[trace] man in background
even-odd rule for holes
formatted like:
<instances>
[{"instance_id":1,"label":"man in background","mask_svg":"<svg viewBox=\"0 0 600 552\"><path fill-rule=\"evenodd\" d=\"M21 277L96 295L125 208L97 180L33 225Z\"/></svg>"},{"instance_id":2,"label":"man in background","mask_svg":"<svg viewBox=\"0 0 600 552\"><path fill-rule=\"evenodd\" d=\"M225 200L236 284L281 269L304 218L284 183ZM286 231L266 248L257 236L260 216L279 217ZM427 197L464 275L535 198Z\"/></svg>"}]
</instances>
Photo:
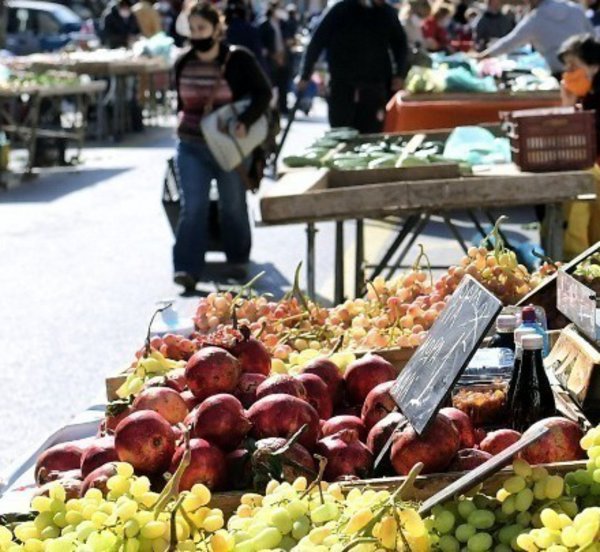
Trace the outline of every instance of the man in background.
<instances>
[{"instance_id":1,"label":"man in background","mask_svg":"<svg viewBox=\"0 0 600 552\"><path fill-rule=\"evenodd\" d=\"M132 12L129 0L118 0L108 6L102 17L101 24L101 36L103 44L107 47L112 49L121 48L128 48L133 42L139 33L139 29L135 17Z\"/></svg>"},{"instance_id":2,"label":"man in background","mask_svg":"<svg viewBox=\"0 0 600 552\"><path fill-rule=\"evenodd\" d=\"M477 49L481 51L488 47L490 43L505 36L511 32L514 27L514 19L509 15L502 12L502 0L487 0L487 4L485 10L478 19L475 24L474 38Z\"/></svg>"}]
</instances>

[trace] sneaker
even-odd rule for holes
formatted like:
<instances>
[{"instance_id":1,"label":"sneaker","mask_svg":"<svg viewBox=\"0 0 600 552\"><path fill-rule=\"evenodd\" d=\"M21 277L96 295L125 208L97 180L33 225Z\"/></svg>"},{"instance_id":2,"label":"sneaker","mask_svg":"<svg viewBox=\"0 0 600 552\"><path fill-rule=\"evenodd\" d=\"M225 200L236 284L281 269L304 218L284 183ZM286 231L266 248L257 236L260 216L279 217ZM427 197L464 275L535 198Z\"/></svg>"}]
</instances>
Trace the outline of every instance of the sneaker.
<instances>
[{"instance_id":1,"label":"sneaker","mask_svg":"<svg viewBox=\"0 0 600 552\"><path fill-rule=\"evenodd\" d=\"M197 282L197 279L191 274L187 272L181 271L177 271L179 272L175 272L173 280L177 284L181 286L188 292L195 290Z\"/></svg>"}]
</instances>

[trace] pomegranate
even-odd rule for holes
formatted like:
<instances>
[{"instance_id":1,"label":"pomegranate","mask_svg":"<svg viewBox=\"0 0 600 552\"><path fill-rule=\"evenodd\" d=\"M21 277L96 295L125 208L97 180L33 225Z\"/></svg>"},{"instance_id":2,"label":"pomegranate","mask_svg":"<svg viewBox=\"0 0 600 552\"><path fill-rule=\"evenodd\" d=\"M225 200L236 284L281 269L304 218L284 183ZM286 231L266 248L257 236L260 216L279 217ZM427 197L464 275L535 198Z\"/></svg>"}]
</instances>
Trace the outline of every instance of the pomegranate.
<instances>
[{"instance_id":1,"label":"pomegranate","mask_svg":"<svg viewBox=\"0 0 600 552\"><path fill-rule=\"evenodd\" d=\"M486 462L494 456L481 450L469 448L470 449L465 449L459 450L448 469L450 471L466 471L471 470Z\"/></svg>"},{"instance_id":2,"label":"pomegranate","mask_svg":"<svg viewBox=\"0 0 600 552\"><path fill-rule=\"evenodd\" d=\"M474 441L476 446L479 446L482 441L484 440L487 435L487 432L482 428L475 428L474 431Z\"/></svg>"},{"instance_id":3,"label":"pomegranate","mask_svg":"<svg viewBox=\"0 0 600 552\"><path fill-rule=\"evenodd\" d=\"M147 410L151 410L156 412L162 416L166 421L173 425L183 422L189 411L185 401L178 392L170 388L164 387L151 387L142 391L136 398L132 404L134 411Z\"/></svg>"},{"instance_id":4,"label":"pomegranate","mask_svg":"<svg viewBox=\"0 0 600 552\"><path fill-rule=\"evenodd\" d=\"M185 368L179 368L169 372L168 376L157 376L152 378L145 383L145 388L156 387L166 387L174 390L180 393L186 389Z\"/></svg>"},{"instance_id":5,"label":"pomegranate","mask_svg":"<svg viewBox=\"0 0 600 552\"><path fill-rule=\"evenodd\" d=\"M234 394L240 401L245 408L249 408L256 400L257 389L266 379L266 375L255 373L242 373L235 391Z\"/></svg>"},{"instance_id":6,"label":"pomegranate","mask_svg":"<svg viewBox=\"0 0 600 552\"><path fill-rule=\"evenodd\" d=\"M398 475L407 475L415 464L421 462L425 465L421 473L431 473L442 472L447 468L458 451L460 446L460 439L459 434L452 422L442 414L438 414L424 434L420 437L411 426L395 434L391 452L391 463Z\"/></svg>"},{"instance_id":7,"label":"pomegranate","mask_svg":"<svg viewBox=\"0 0 600 552\"><path fill-rule=\"evenodd\" d=\"M343 395L344 380L337 365L333 362L325 357L321 357L313 360L304 367L302 373L313 374L321 378L325 383L329 390L333 405L336 406L341 402Z\"/></svg>"},{"instance_id":8,"label":"pomegranate","mask_svg":"<svg viewBox=\"0 0 600 552\"><path fill-rule=\"evenodd\" d=\"M80 497L83 481L79 478L63 477L51 482L47 483L35 490L34 496L49 496L50 488L52 488L57 481L65 490L66 494L66 500L68 500Z\"/></svg>"},{"instance_id":9,"label":"pomegranate","mask_svg":"<svg viewBox=\"0 0 600 552\"><path fill-rule=\"evenodd\" d=\"M376 458L392 434L398 427L399 424L406 421L406 419L400 412L392 412L372 427L368 434L366 444Z\"/></svg>"},{"instance_id":10,"label":"pomegranate","mask_svg":"<svg viewBox=\"0 0 600 552\"><path fill-rule=\"evenodd\" d=\"M106 415L105 419L101 425L101 432L104 433L114 434L114 432L119 423L130 414L131 414L132 410L129 400L116 400L107 405L106 410Z\"/></svg>"},{"instance_id":11,"label":"pomegranate","mask_svg":"<svg viewBox=\"0 0 600 552\"><path fill-rule=\"evenodd\" d=\"M83 451L82 447L78 443L72 442L67 442L52 446L41 454L38 459L34 470L35 480L39 486L47 482L47 475L53 471L64 472L80 468Z\"/></svg>"},{"instance_id":12,"label":"pomegranate","mask_svg":"<svg viewBox=\"0 0 600 552\"><path fill-rule=\"evenodd\" d=\"M56 471L48 472L46 478L48 482L58 481L63 479L78 480L83 481L82 473L80 469L74 469L76 470L62 471Z\"/></svg>"},{"instance_id":13,"label":"pomegranate","mask_svg":"<svg viewBox=\"0 0 600 552\"><path fill-rule=\"evenodd\" d=\"M107 463L92 472L85 478L81 487L81 496L83 497L87 491L92 488L100 489L105 496L108 492L107 483L108 479L117 474L116 466L115 463Z\"/></svg>"},{"instance_id":14,"label":"pomegranate","mask_svg":"<svg viewBox=\"0 0 600 552\"><path fill-rule=\"evenodd\" d=\"M282 394L273 394L259 400L249 409L247 414L250 421L253 425L252 434L258 439L270 437L280 437L289 438L306 424L307 428L297 441L311 451L319 436L319 416L315 409L305 401L293 396Z\"/></svg>"},{"instance_id":15,"label":"pomegranate","mask_svg":"<svg viewBox=\"0 0 600 552\"><path fill-rule=\"evenodd\" d=\"M378 422L396 409L396 404L390 393L391 388L395 381L387 381L378 385L371 390L367 396L363 405L361 413L361 417L368 432L377 422Z\"/></svg>"},{"instance_id":16,"label":"pomegranate","mask_svg":"<svg viewBox=\"0 0 600 552\"><path fill-rule=\"evenodd\" d=\"M331 418L333 410L332 400L327 386L321 378L313 374L305 373L301 373L296 379L301 382L306 390L308 401L317 411L322 419L326 420Z\"/></svg>"},{"instance_id":17,"label":"pomegranate","mask_svg":"<svg viewBox=\"0 0 600 552\"><path fill-rule=\"evenodd\" d=\"M278 374L268 378L262 383L258 387L256 391L256 398L259 400L269 395L278 394L285 394L293 396L303 400L307 400L307 394L306 389L302 383L297 379L289 375L283 374Z\"/></svg>"},{"instance_id":18,"label":"pomegranate","mask_svg":"<svg viewBox=\"0 0 600 552\"><path fill-rule=\"evenodd\" d=\"M225 350L217 347L210 346L201 349L193 355L187 363L185 370L185 375L188 386L196 398L202 400L210 396L220 393L233 393L238 383L241 371L240 364L237 359Z\"/></svg>"},{"instance_id":19,"label":"pomegranate","mask_svg":"<svg viewBox=\"0 0 600 552\"><path fill-rule=\"evenodd\" d=\"M196 398L190 390L186 390L180 393L181 398L183 399L189 412L190 412L197 406L202 402Z\"/></svg>"},{"instance_id":20,"label":"pomegranate","mask_svg":"<svg viewBox=\"0 0 600 552\"><path fill-rule=\"evenodd\" d=\"M256 441L256 449L252 455L252 471L256 483L260 489L272 479L291 482L301 476L305 477L310 481L316 477L317 473L314 459L308 451L301 444L293 443L286 452L281 455L273 455L287 445L287 440L282 438L268 438Z\"/></svg>"},{"instance_id":21,"label":"pomegranate","mask_svg":"<svg viewBox=\"0 0 600 552\"><path fill-rule=\"evenodd\" d=\"M508 429L502 429L488 433L486 437L480 442L479 448L493 456L499 453L518 441L521 437L520 433L516 431Z\"/></svg>"},{"instance_id":22,"label":"pomegranate","mask_svg":"<svg viewBox=\"0 0 600 552\"><path fill-rule=\"evenodd\" d=\"M580 444L583 433L579 425L575 422L563 417L550 417L537 422L523 433L524 438L541 427L549 429L548 433L522 451L521 456L531 464L566 462L584 459L586 456Z\"/></svg>"},{"instance_id":23,"label":"pomegranate","mask_svg":"<svg viewBox=\"0 0 600 552\"><path fill-rule=\"evenodd\" d=\"M363 479L369 476L373 466L373 456L367 447L359 441L358 432L351 429L345 429L333 435L324 438L317 443L316 452L327 459L327 463L324 474L325 481L334 481L343 476L355 476Z\"/></svg>"},{"instance_id":24,"label":"pomegranate","mask_svg":"<svg viewBox=\"0 0 600 552\"><path fill-rule=\"evenodd\" d=\"M180 491L189 490L197 483L201 483L207 486L211 490L216 490L225 489L227 482L227 471L225 457L221 450L203 439L190 439L191 459L190 465L186 468L181 479L179 489ZM175 472L181 461L185 450L184 445L177 448L173 457L170 470L172 474Z\"/></svg>"},{"instance_id":25,"label":"pomegranate","mask_svg":"<svg viewBox=\"0 0 600 552\"><path fill-rule=\"evenodd\" d=\"M81 457L81 474L84 479L93 471L106 463L118 461L118 457L116 451L113 436L105 436L94 441L86 448Z\"/></svg>"},{"instance_id":26,"label":"pomegranate","mask_svg":"<svg viewBox=\"0 0 600 552\"><path fill-rule=\"evenodd\" d=\"M236 449L236 450L229 452L226 456L227 473L229 478L229 486L234 490L245 490L252 487L252 482L251 457L250 452L246 449Z\"/></svg>"},{"instance_id":27,"label":"pomegranate","mask_svg":"<svg viewBox=\"0 0 600 552\"><path fill-rule=\"evenodd\" d=\"M251 335L249 328L245 326L241 326L239 331L243 334L243 339L237 342L232 351L233 355L239 360L241 367L242 373L253 373L262 374L266 376L270 375L271 365L271 356L263 343Z\"/></svg>"},{"instance_id":28,"label":"pomegranate","mask_svg":"<svg viewBox=\"0 0 600 552\"><path fill-rule=\"evenodd\" d=\"M340 415L329 419L322 425L322 433L323 437L332 435L344 429L352 429L358 431L359 439L364 443L368 432L363 422L359 417L347 415Z\"/></svg>"},{"instance_id":29,"label":"pomegranate","mask_svg":"<svg viewBox=\"0 0 600 552\"><path fill-rule=\"evenodd\" d=\"M235 449L241 442L250 430L251 425L239 400L232 395L224 394L218 394L204 400L194 412L191 434L194 437L205 439L216 446L227 451Z\"/></svg>"},{"instance_id":30,"label":"pomegranate","mask_svg":"<svg viewBox=\"0 0 600 552\"><path fill-rule=\"evenodd\" d=\"M361 358L351 363L348 367L344 376L346 387L346 395L351 404L362 405L370 391L380 384L392 380L396 378L397 373L393 365L378 355L373 355L369 353Z\"/></svg>"},{"instance_id":31,"label":"pomegranate","mask_svg":"<svg viewBox=\"0 0 600 552\"><path fill-rule=\"evenodd\" d=\"M357 405L349 406L344 404L338 406L334 411L334 416L351 416L361 418L362 405Z\"/></svg>"},{"instance_id":32,"label":"pomegranate","mask_svg":"<svg viewBox=\"0 0 600 552\"><path fill-rule=\"evenodd\" d=\"M468 415L459 409L450 407L441 409L440 413L446 416L452 421L459 433L461 442L461 447L465 449L469 449L474 447L476 443L476 439L472 422Z\"/></svg>"},{"instance_id":33,"label":"pomegranate","mask_svg":"<svg viewBox=\"0 0 600 552\"><path fill-rule=\"evenodd\" d=\"M118 425L115 434L115 446L120 461L131 463L137 472L144 474L154 474L163 472L168 468L175 449L175 435L169 423L155 411L143 410L132 413Z\"/></svg>"}]
</instances>

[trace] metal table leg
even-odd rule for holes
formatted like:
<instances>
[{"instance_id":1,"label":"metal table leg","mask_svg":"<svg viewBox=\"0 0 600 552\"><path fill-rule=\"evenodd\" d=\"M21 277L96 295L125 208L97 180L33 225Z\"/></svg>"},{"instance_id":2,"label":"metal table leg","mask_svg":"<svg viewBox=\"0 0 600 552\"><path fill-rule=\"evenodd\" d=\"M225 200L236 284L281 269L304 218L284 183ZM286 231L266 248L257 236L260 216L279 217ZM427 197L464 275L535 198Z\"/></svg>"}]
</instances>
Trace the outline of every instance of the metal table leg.
<instances>
[{"instance_id":1,"label":"metal table leg","mask_svg":"<svg viewBox=\"0 0 600 552\"><path fill-rule=\"evenodd\" d=\"M448 215L443 215L444 222L450 230L455 239L461 246L465 253L469 250L465 242L460 233Z\"/></svg>"},{"instance_id":2,"label":"metal table leg","mask_svg":"<svg viewBox=\"0 0 600 552\"><path fill-rule=\"evenodd\" d=\"M468 211L467 209L467 214L470 219L473 223L478 232L481 234L482 238L486 238L487 234L484 229L477 217L474 210L469 209Z\"/></svg>"},{"instance_id":3,"label":"metal table leg","mask_svg":"<svg viewBox=\"0 0 600 552\"><path fill-rule=\"evenodd\" d=\"M307 279L307 293L310 298L314 300L315 298L315 240L317 231L314 223L307 223L306 229L307 237L306 275Z\"/></svg>"},{"instance_id":4,"label":"metal table leg","mask_svg":"<svg viewBox=\"0 0 600 552\"><path fill-rule=\"evenodd\" d=\"M544 232L541 237L543 246L548 256L553 259L558 261L563 260L564 217L562 204L550 204L546 206L545 220L543 226Z\"/></svg>"},{"instance_id":5,"label":"metal table leg","mask_svg":"<svg viewBox=\"0 0 600 552\"><path fill-rule=\"evenodd\" d=\"M334 300L337 305L344 301L344 225L343 221L336 221L335 248L335 271Z\"/></svg>"},{"instance_id":6,"label":"metal table leg","mask_svg":"<svg viewBox=\"0 0 600 552\"><path fill-rule=\"evenodd\" d=\"M389 268L386 279L391 279L394 274L402 265L403 261L418 238L424 230L428 223L431 217L431 213L424 213L415 227L412 236L406 244L395 263Z\"/></svg>"},{"instance_id":7,"label":"metal table leg","mask_svg":"<svg viewBox=\"0 0 600 552\"><path fill-rule=\"evenodd\" d=\"M355 297L359 297L362 293L362 290L365 283L364 264L364 223L363 219L356 219L355 258Z\"/></svg>"},{"instance_id":8,"label":"metal table leg","mask_svg":"<svg viewBox=\"0 0 600 552\"><path fill-rule=\"evenodd\" d=\"M34 94L31 99L29 119L30 119L31 128L28 146L28 153L29 155L27 173L30 174L33 170L37 148L37 132L39 128L41 103L41 98L38 94Z\"/></svg>"}]
</instances>

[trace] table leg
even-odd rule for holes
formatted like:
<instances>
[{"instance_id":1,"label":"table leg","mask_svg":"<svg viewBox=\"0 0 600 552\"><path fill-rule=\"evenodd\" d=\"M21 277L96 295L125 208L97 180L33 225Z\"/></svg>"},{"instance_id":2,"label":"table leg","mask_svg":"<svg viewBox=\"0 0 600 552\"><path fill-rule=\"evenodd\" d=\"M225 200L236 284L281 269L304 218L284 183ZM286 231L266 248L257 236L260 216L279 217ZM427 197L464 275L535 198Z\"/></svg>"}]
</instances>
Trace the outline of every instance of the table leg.
<instances>
[{"instance_id":1,"label":"table leg","mask_svg":"<svg viewBox=\"0 0 600 552\"><path fill-rule=\"evenodd\" d=\"M402 265L402 263L417 239L422 233L429 222L431 217L431 213L424 213L415 227L411 237L400 254L394 265L389 268L386 278L391 279L394 274Z\"/></svg>"},{"instance_id":2,"label":"table leg","mask_svg":"<svg viewBox=\"0 0 600 552\"><path fill-rule=\"evenodd\" d=\"M563 256L564 218L562 204L550 204L546 206L545 220L543 225L544 235L541 236L542 244L547 255L554 260L561 261Z\"/></svg>"},{"instance_id":3,"label":"table leg","mask_svg":"<svg viewBox=\"0 0 600 552\"><path fill-rule=\"evenodd\" d=\"M469 250L465 242L460 233L448 215L443 215L443 218L446 225L450 230L452 234L455 239L463 249L465 253Z\"/></svg>"},{"instance_id":4,"label":"table leg","mask_svg":"<svg viewBox=\"0 0 600 552\"><path fill-rule=\"evenodd\" d=\"M360 297L363 292L363 288L365 284L364 263L364 219L357 219L356 222L355 255L355 297Z\"/></svg>"},{"instance_id":5,"label":"table leg","mask_svg":"<svg viewBox=\"0 0 600 552\"><path fill-rule=\"evenodd\" d=\"M31 97L31 104L29 118L31 126L30 137L28 145L28 155L29 153L27 173L30 174L33 169L37 148L37 131L39 127L39 122L41 103L40 95L36 94Z\"/></svg>"},{"instance_id":6,"label":"table leg","mask_svg":"<svg viewBox=\"0 0 600 552\"><path fill-rule=\"evenodd\" d=\"M342 303L344 299L344 225L343 221L336 221L335 250L335 273L334 300L336 304Z\"/></svg>"},{"instance_id":7,"label":"table leg","mask_svg":"<svg viewBox=\"0 0 600 552\"><path fill-rule=\"evenodd\" d=\"M487 234L484 229L477 217L474 210L467 210L467 214L470 219L473 223L478 232L481 234L482 238L486 238Z\"/></svg>"},{"instance_id":8,"label":"table leg","mask_svg":"<svg viewBox=\"0 0 600 552\"><path fill-rule=\"evenodd\" d=\"M369 275L369 279L373 279L383 272L383 270L387 267L389 262L417 223L420 219L420 215L411 215L406 218L398 235L393 242L375 268L373 272Z\"/></svg>"},{"instance_id":9,"label":"table leg","mask_svg":"<svg viewBox=\"0 0 600 552\"><path fill-rule=\"evenodd\" d=\"M306 229L307 237L306 275L307 279L307 293L310 298L314 300L315 298L315 240L317 231L314 223L307 223Z\"/></svg>"}]
</instances>

